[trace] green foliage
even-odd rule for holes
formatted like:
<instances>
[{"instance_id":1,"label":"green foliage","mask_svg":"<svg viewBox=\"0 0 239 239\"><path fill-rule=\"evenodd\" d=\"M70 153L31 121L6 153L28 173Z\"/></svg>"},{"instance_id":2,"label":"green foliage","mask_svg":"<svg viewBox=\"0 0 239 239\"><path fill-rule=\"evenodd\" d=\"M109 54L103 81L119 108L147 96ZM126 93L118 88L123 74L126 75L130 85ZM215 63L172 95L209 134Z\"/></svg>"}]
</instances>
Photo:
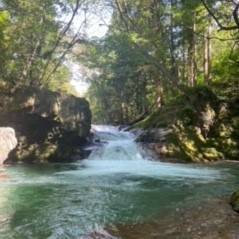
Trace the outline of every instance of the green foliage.
<instances>
[{"instance_id":1,"label":"green foliage","mask_svg":"<svg viewBox=\"0 0 239 239\"><path fill-rule=\"evenodd\" d=\"M3 64L0 64L0 72L4 72L3 71L5 67L4 65L6 56L6 49L8 44L8 40L6 36L5 37L5 32L9 23L9 15L7 11L0 11L0 53L1 51L0 58L0 62ZM1 76L0 79L1 81Z\"/></svg>"},{"instance_id":2,"label":"green foliage","mask_svg":"<svg viewBox=\"0 0 239 239\"><path fill-rule=\"evenodd\" d=\"M214 64L215 64L213 70L213 71L215 75L215 80L220 81L218 82L222 81L226 82L227 81L238 79L239 73L239 54L236 52L233 53L228 50L230 49L226 49L221 55L218 55L218 56Z\"/></svg>"},{"instance_id":3,"label":"green foliage","mask_svg":"<svg viewBox=\"0 0 239 239\"><path fill-rule=\"evenodd\" d=\"M69 42L72 38L69 31L62 31L67 27L65 22L61 20L59 15L64 14L71 14L76 5L76 1L66 0L67 1L53 0L2 0L5 11L0 11L0 63L0 82L8 85L10 89L20 87L32 86L43 87L48 87L51 89L63 91L70 91L70 74L63 64L65 53L70 47Z\"/></svg>"},{"instance_id":4,"label":"green foliage","mask_svg":"<svg viewBox=\"0 0 239 239\"><path fill-rule=\"evenodd\" d=\"M105 39L103 44L99 43L95 43L90 49L88 47L88 55L83 60L88 67L96 67L100 70L100 75L96 75L91 80L91 84L89 94L92 104L95 109L96 120L101 120L112 121L122 123L137 116L141 111L148 106L148 100L144 97L143 93L147 90L145 82L148 76L145 74L147 70L147 62L141 52L136 51L132 42L136 40L127 34L115 34L109 36ZM100 116L100 111L105 112Z\"/></svg>"},{"instance_id":5,"label":"green foliage","mask_svg":"<svg viewBox=\"0 0 239 239\"><path fill-rule=\"evenodd\" d=\"M83 64L92 70L93 74L89 77L90 89L88 95L92 105L96 121L123 123L128 123L144 115L150 114L166 103L173 101L184 91L185 87L192 87L210 85L212 89L215 84L223 82L227 84L238 80L239 69L238 64L239 60L238 29L218 31L220 24L230 27L234 25L232 13L235 6L229 1L219 0L206 1L208 5L208 10L201 1L169 0L159 0L155 1L147 0L123 0L107 1L83 0L79 1L81 8L92 7L96 4L105 4L112 13L112 17L107 35L99 40L82 40L80 34L76 35L75 41L71 44L74 34L71 27L67 30L67 26L60 20L59 15L64 14L71 15L76 5L77 0L3 0L5 11L0 11L0 83L8 84L10 88L31 85L40 87L44 86L54 90L74 93L69 83L70 73L64 64L65 56L77 42L85 42L78 47L79 53L75 54L80 64ZM184 113L190 119L190 105ZM219 27L209 8L220 21Z\"/></svg>"},{"instance_id":6,"label":"green foliage","mask_svg":"<svg viewBox=\"0 0 239 239\"><path fill-rule=\"evenodd\" d=\"M68 68L65 66L61 66L58 70L52 77L50 81L46 83L47 88L48 88L53 91L66 93L67 94L77 95L77 93L73 86L70 84L69 79L71 79L71 75Z\"/></svg>"},{"instance_id":7,"label":"green foliage","mask_svg":"<svg viewBox=\"0 0 239 239\"><path fill-rule=\"evenodd\" d=\"M213 86L215 82L229 82L238 79L238 56L238 30L218 31L218 26L201 1L176 1L172 0L168 1L127 0L123 1L118 0L113 3L113 11L112 20L108 33L105 38L100 41L91 42L84 56L78 58L98 73L89 79L91 86L89 95L97 121L110 121L124 123L131 122L145 113L155 111L157 107L167 102L174 100L177 95L184 90L186 86L207 85ZM231 19L233 7L230 3L216 0L206 1L210 9L220 18L220 22L224 25L233 25Z\"/></svg>"}]
</instances>

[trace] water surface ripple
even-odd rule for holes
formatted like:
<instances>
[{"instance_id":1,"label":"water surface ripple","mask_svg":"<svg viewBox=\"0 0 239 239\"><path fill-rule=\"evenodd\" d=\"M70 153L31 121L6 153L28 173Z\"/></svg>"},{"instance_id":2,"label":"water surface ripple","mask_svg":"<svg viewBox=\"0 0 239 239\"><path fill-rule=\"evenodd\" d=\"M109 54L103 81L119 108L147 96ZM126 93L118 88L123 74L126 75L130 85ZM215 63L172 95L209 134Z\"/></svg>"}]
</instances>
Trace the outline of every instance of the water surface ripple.
<instances>
[{"instance_id":1,"label":"water surface ripple","mask_svg":"<svg viewBox=\"0 0 239 239\"><path fill-rule=\"evenodd\" d=\"M116 127L104 126L94 126L96 135L106 144L94 150L88 159L72 164L62 164L8 167L0 170L1 179L0 184L0 239L76 239L93 231L100 230L106 226L118 224L132 224L141 223L166 214L185 202L196 202L206 198L227 195L233 191L239 183L239 166L208 166L173 164L151 161L143 157L138 147L134 141L134 135L128 132L119 131Z\"/></svg>"}]
</instances>

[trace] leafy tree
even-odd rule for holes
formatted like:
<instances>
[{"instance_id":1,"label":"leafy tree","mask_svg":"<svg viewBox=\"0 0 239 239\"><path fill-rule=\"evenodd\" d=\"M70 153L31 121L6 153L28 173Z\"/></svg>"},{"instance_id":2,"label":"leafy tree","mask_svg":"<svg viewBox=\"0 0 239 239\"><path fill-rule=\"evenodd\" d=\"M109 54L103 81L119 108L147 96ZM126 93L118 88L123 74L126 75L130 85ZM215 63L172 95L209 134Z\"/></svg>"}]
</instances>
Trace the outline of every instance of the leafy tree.
<instances>
[{"instance_id":1,"label":"leafy tree","mask_svg":"<svg viewBox=\"0 0 239 239\"><path fill-rule=\"evenodd\" d=\"M91 79L90 98L94 103L94 108L98 115L108 121L116 121L122 123L133 121L141 116L149 113L173 98L187 87L193 87L197 85L211 85L216 81L228 81L238 76L238 30L235 26L237 19L237 4L229 1L212 0L208 1L162 0L153 1L145 0L113 0L107 1L113 12L112 19L107 36L102 41L94 41L87 45L89 50L78 59L99 73ZM218 31L219 28L227 31ZM229 16L228 21L224 16ZM220 26L228 26L224 29ZM109 115L113 116L107 119Z\"/></svg>"},{"instance_id":2,"label":"leafy tree","mask_svg":"<svg viewBox=\"0 0 239 239\"><path fill-rule=\"evenodd\" d=\"M70 74L65 65L63 64L66 57L70 52L74 45L80 43L82 39L78 31L74 32L72 28L73 22L80 10L84 9L84 5L89 1L81 0L38 0L34 1L26 0L2 0L5 11L1 12L0 33L0 48L3 49L4 55L2 54L0 74L0 79L8 84L12 88L31 86L40 87L44 86L49 88L61 90L61 86L69 83L69 78ZM63 21L60 15L63 14L69 18L68 22Z\"/></svg>"}]
</instances>

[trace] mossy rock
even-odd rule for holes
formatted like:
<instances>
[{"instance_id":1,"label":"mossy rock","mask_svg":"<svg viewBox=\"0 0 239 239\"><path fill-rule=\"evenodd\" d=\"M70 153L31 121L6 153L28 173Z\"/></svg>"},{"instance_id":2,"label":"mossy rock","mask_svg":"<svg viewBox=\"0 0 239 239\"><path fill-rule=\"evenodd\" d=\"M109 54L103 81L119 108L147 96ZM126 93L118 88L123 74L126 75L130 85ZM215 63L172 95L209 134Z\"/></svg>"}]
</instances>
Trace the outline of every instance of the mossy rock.
<instances>
[{"instance_id":1,"label":"mossy rock","mask_svg":"<svg viewBox=\"0 0 239 239\"><path fill-rule=\"evenodd\" d=\"M172 134L168 135L165 140L165 154L191 162L209 162L221 160L239 160L239 122L238 113L239 115L238 99L233 100L229 98L223 100L216 95L212 89L205 87L195 87L193 88L186 88L183 93L179 94L170 101L166 102L162 107L158 109L142 121L138 122L136 126L137 127L147 130L158 128L162 125L173 130ZM174 147L169 148L169 145L174 145Z\"/></svg>"},{"instance_id":2,"label":"mossy rock","mask_svg":"<svg viewBox=\"0 0 239 239\"><path fill-rule=\"evenodd\" d=\"M239 213L239 191L235 192L234 192L231 197L230 201L231 207L232 205L233 210Z\"/></svg>"},{"instance_id":3,"label":"mossy rock","mask_svg":"<svg viewBox=\"0 0 239 239\"><path fill-rule=\"evenodd\" d=\"M229 125L227 125L223 123L222 124L221 123L217 129L219 137L222 137L226 138L231 137L232 131L233 133L233 128Z\"/></svg>"},{"instance_id":4,"label":"mossy rock","mask_svg":"<svg viewBox=\"0 0 239 239\"><path fill-rule=\"evenodd\" d=\"M84 152L83 148L87 142L87 139L79 136L77 132L67 131L63 128L62 128L60 123L50 120L47 118L41 117L35 114L22 113L16 112L10 112L12 113L2 114L0 118L0 124L6 122L13 128L15 129L17 133L18 143L17 147L10 153L8 159L7 163L24 162L24 163L47 162L69 162L73 160L77 155L79 158L84 157Z\"/></svg>"},{"instance_id":5,"label":"mossy rock","mask_svg":"<svg viewBox=\"0 0 239 239\"><path fill-rule=\"evenodd\" d=\"M212 161L216 161L224 159L224 157L223 153L219 152L216 148L204 148L206 149L202 149L203 155L207 160Z\"/></svg>"}]
</instances>

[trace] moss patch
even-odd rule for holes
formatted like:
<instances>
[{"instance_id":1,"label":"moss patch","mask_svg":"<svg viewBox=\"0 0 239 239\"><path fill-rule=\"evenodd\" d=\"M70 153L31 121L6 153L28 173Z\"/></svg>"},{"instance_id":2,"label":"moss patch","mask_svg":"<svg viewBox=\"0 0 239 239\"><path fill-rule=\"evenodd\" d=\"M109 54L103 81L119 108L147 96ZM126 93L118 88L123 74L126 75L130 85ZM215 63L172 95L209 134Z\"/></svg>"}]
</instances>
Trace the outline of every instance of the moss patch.
<instances>
[{"instance_id":1,"label":"moss patch","mask_svg":"<svg viewBox=\"0 0 239 239\"><path fill-rule=\"evenodd\" d=\"M134 126L147 130L154 128L166 127L174 130L172 132L167 138L163 152L163 156L180 158L192 162L210 162L224 159L233 160L239 160L239 110L237 102L239 102L239 98L233 97L232 99L228 98L227 99L218 97L209 89L205 87L198 87L185 90L184 94L178 96L174 101L170 102L150 115L145 119Z\"/></svg>"}]
</instances>

